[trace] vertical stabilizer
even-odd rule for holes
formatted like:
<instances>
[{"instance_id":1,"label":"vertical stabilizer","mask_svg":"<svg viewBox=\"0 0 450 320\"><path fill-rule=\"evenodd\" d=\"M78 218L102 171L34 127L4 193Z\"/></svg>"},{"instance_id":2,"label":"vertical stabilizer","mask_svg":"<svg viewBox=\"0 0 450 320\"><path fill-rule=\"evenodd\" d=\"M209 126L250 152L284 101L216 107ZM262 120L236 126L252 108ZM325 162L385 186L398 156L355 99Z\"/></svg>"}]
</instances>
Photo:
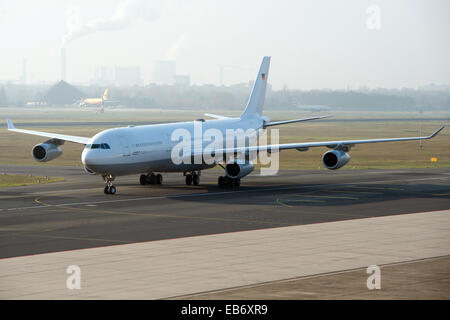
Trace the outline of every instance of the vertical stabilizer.
<instances>
[{"instance_id":1,"label":"vertical stabilizer","mask_svg":"<svg viewBox=\"0 0 450 320\"><path fill-rule=\"evenodd\" d=\"M102 99L104 100L102 101L108 100L108 89L109 88L105 89Z\"/></svg>"},{"instance_id":2,"label":"vertical stabilizer","mask_svg":"<svg viewBox=\"0 0 450 320\"><path fill-rule=\"evenodd\" d=\"M270 57L266 55L263 59L249 99L246 107L244 111L241 116L241 118L247 118L255 116L261 116L263 108L266 90L266 86L267 82L270 63Z\"/></svg>"}]
</instances>

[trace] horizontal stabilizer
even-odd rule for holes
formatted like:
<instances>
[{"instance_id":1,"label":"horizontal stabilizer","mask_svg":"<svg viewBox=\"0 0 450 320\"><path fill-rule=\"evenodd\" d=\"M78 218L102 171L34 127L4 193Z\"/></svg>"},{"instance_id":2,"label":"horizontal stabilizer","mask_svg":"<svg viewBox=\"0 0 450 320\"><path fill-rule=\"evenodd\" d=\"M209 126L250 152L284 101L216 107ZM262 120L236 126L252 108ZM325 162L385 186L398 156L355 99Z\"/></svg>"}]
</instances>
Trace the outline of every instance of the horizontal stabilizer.
<instances>
[{"instance_id":1,"label":"horizontal stabilizer","mask_svg":"<svg viewBox=\"0 0 450 320\"><path fill-rule=\"evenodd\" d=\"M230 119L232 118L229 117L218 115L213 114L209 113L204 113L204 115L209 117L221 120Z\"/></svg>"},{"instance_id":2,"label":"horizontal stabilizer","mask_svg":"<svg viewBox=\"0 0 450 320\"><path fill-rule=\"evenodd\" d=\"M291 120L277 121L264 123L264 127L274 126L278 125L282 125L291 123L308 121L326 118L331 117L331 115L328 115L324 116L320 116L308 118L296 119Z\"/></svg>"}]
</instances>

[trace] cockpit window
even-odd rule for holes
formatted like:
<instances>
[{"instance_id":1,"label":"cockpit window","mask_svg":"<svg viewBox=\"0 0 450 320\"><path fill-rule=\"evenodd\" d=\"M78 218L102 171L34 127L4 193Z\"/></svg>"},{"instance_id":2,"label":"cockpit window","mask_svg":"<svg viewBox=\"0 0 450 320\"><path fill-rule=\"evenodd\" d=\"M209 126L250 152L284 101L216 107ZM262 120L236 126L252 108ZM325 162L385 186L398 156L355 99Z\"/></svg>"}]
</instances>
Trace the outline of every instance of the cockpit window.
<instances>
[{"instance_id":1,"label":"cockpit window","mask_svg":"<svg viewBox=\"0 0 450 320\"><path fill-rule=\"evenodd\" d=\"M110 144L104 143L100 143L102 144L87 144L86 147L88 149L111 149L109 145Z\"/></svg>"}]
</instances>

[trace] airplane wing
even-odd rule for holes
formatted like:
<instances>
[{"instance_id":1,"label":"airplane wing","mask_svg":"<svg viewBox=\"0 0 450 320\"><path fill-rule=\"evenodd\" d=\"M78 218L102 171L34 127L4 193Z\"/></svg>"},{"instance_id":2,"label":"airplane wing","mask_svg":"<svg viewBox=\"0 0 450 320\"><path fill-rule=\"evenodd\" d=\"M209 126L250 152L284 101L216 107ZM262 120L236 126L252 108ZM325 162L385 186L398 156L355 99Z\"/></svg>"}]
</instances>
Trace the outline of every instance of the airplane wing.
<instances>
[{"instance_id":1,"label":"airplane wing","mask_svg":"<svg viewBox=\"0 0 450 320\"><path fill-rule=\"evenodd\" d=\"M306 118L289 120L279 121L269 122L265 122L264 124L264 128L271 126L281 125L291 123L308 121L326 118L331 117L331 115L327 115L325 116L321 116Z\"/></svg>"},{"instance_id":2,"label":"airplane wing","mask_svg":"<svg viewBox=\"0 0 450 320\"><path fill-rule=\"evenodd\" d=\"M90 140L90 138L84 137L65 135L61 134L51 133L36 131L20 129L16 129L11 121L12 120L7 119L8 131L23 133L33 135L45 137L53 139L55 139L73 142L83 144L88 144Z\"/></svg>"},{"instance_id":3,"label":"airplane wing","mask_svg":"<svg viewBox=\"0 0 450 320\"><path fill-rule=\"evenodd\" d=\"M294 143L282 144L268 145L244 147L209 150L209 153L222 154L232 154L236 153L243 154L247 154L251 152L258 152L262 151L275 152L279 150L296 149L300 151L305 151L312 147L317 147L340 148L345 151L350 149L353 146L357 144L362 144L384 142L410 141L413 140L426 140L434 137L445 127L443 126L429 136L419 137L388 138L378 139L352 140L322 141L323 142L312 142ZM207 155L207 149L202 152ZM196 151L194 155L198 154Z\"/></svg>"},{"instance_id":4,"label":"airplane wing","mask_svg":"<svg viewBox=\"0 0 450 320\"><path fill-rule=\"evenodd\" d=\"M221 120L228 119L232 119L229 117L218 115L213 114L209 113L204 113L204 115L210 117Z\"/></svg>"}]
</instances>

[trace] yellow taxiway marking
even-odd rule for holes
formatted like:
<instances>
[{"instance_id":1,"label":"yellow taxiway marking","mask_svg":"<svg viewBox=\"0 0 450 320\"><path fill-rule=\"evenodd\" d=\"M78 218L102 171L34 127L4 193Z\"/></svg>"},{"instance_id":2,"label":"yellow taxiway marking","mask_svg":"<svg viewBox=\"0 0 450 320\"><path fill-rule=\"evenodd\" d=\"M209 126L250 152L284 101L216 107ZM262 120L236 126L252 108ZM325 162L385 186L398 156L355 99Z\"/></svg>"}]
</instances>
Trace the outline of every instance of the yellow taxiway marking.
<instances>
[{"instance_id":1,"label":"yellow taxiway marking","mask_svg":"<svg viewBox=\"0 0 450 320\"><path fill-rule=\"evenodd\" d=\"M361 199L357 197L343 196L336 196L318 195L300 195L298 196L308 198L308 197L319 198L336 199L343 199L356 200ZM324 191L325 194L328 191Z\"/></svg>"},{"instance_id":2,"label":"yellow taxiway marking","mask_svg":"<svg viewBox=\"0 0 450 320\"><path fill-rule=\"evenodd\" d=\"M377 187L367 186L369 187L361 186L357 186L349 185L348 188L365 189L382 190L389 190L400 191L404 190L404 188L400 188L386 187Z\"/></svg>"},{"instance_id":3,"label":"yellow taxiway marking","mask_svg":"<svg viewBox=\"0 0 450 320\"><path fill-rule=\"evenodd\" d=\"M320 191L321 192L329 192L326 190L314 190L316 191L312 191L305 193L294 195L294 197L297 196L304 199L293 199L289 198L285 199L278 198L276 199L276 203L289 208L290 208L294 207L290 205L285 202L303 202L318 203L322 203L326 202L325 200L311 199L306 199L309 198L314 198L335 199L344 199L353 200L357 200L361 199L357 197L341 196L332 196L320 195L316 195L306 194L308 193L312 193Z\"/></svg>"},{"instance_id":4,"label":"yellow taxiway marking","mask_svg":"<svg viewBox=\"0 0 450 320\"><path fill-rule=\"evenodd\" d=\"M280 204L280 205L288 208L292 208L292 206L286 204L279 199L281 198L277 198L275 202L278 204Z\"/></svg>"},{"instance_id":5,"label":"yellow taxiway marking","mask_svg":"<svg viewBox=\"0 0 450 320\"><path fill-rule=\"evenodd\" d=\"M23 231L25 232L20 232L8 233L11 234L28 237L46 238L53 239L59 239L74 240L95 241L113 243L134 243L131 241L109 239L94 238L78 237L56 236L39 233L40 234L32 233L29 231Z\"/></svg>"},{"instance_id":6,"label":"yellow taxiway marking","mask_svg":"<svg viewBox=\"0 0 450 320\"><path fill-rule=\"evenodd\" d=\"M325 192L329 192L332 193L349 194L354 194L352 193L359 194L372 194L377 195L384 194L380 192L358 191L346 190L329 190Z\"/></svg>"},{"instance_id":7,"label":"yellow taxiway marking","mask_svg":"<svg viewBox=\"0 0 450 320\"><path fill-rule=\"evenodd\" d=\"M290 224L277 221L272 221L274 222L256 220L242 219L231 219L223 218L207 217L191 216L171 215L148 213L144 213L128 212L122 211L120 212L111 210L97 209L90 208L90 209L78 207L66 206L55 206L44 202L40 200L40 197L34 199L35 204L36 203L47 206L50 208L62 208L75 211L87 211L93 213L99 213L117 215L127 215L140 216L160 218L171 218L194 219L214 221L238 222L253 223L275 225L288 225Z\"/></svg>"},{"instance_id":8,"label":"yellow taxiway marking","mask_svg":"<svg viewBox=\"0 0 450 320\"><path fill-rule=\"evenodd\" d=\"M322 202L320 203L327 202L323 200L319 200L303 199L284 199L284 201L291 202Z\"/></svg>"}]
</instances>

